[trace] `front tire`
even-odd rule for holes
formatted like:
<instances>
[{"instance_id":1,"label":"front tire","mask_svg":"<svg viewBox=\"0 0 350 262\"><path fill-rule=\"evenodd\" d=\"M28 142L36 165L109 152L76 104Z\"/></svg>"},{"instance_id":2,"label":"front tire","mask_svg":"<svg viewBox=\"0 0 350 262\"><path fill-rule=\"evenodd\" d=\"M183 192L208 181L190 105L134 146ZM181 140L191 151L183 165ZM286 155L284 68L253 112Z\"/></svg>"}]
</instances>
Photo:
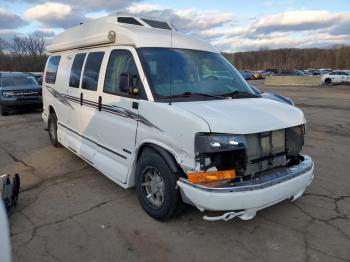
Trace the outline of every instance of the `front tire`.
<instances>
[{"instance_id":1,"label":"front tire","mask_svg":"<svg viewBox=\"0 0 350 262\"><path fill-rule=\"evenodd\" d=\"M1 116L7 116L8 114L8 113L5 106L4 105L0 105L0 112Z\"/></svg>"},{"instance_id":2,"label":"front tire","mask_svg":"<svg viewBox=\"0 0 350 262\"><path fill-rule=\"evenodd\" d=\"M60 143L58 142L57 129L58 131L57 124L57 117L55 113L51 113L49 116L48 123L48 129L50 140L53 146L56 147L60 147Z\"/></svg>"},{"instance_id":3,"label":"front tire","mask_svg":"<svg viewBox=\"0 0 350 262\"><path fill-rule=\"evenodd\" d=\"M330 78L326 78L325 81L326 84L329 85L333 82L332 81Z\"/></svg>"},{"instance_id":4,"label":"front tire","mask_svg":"<svg viewBox=\"0 0 350 262\"><path fill-rule=\"evenodd\" d=\"M146 149L142 154L137 164L135 182L137 196L141 205L147 214L156 219L162 221L164 221L178 214L182 210L183 205L180 193L176 183L178 178L176 174L172 172L164 159L155 151Z\"/></svg>"}]
</instances>

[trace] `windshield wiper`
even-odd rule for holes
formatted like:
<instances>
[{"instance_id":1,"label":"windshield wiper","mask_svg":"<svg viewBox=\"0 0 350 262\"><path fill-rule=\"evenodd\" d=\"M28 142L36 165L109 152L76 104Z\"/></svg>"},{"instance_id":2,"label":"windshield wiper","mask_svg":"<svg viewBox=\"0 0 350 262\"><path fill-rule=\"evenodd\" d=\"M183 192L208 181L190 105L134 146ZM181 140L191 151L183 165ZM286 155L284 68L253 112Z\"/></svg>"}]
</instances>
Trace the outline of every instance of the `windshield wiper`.
<instances>
[{"instance_id":1,"label":"windshield wiper","mask_svg":"<svg viewBox=\"0 0 350 262\"><path fill-rule=\"evenodd\" d=\"M245 91L243 92L236 90L236 91L229 93L223 94L223 96L234 98L252 98L261 97L260 95L251 93Z\"/></svg>"},{"instance_id":2,"label":"windshield wiper","mask_svg":"<svg viewBox=\"0 0 350 262\"><path fill-rule=\"evenodd\" d=\"M198 96L202 96L215 98L222 99L226 99L226 97L225 96L213 95L208 94L204 93L188 92L184 92L182 93L166 97L169 98L174 98L183 97Z\"/></svg>"}]
</instances>

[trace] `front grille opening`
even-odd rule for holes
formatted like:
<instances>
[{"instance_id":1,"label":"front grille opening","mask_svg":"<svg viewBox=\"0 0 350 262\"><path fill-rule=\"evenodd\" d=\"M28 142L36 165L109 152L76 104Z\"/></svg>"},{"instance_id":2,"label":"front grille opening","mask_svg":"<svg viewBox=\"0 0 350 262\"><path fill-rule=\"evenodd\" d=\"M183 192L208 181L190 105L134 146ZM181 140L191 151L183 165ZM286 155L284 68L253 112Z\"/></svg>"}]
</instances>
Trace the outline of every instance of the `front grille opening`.
<instances>
[{"instance_id":1,"label":"front grille opening","mask_svg":"<svg viewBox=\"0 0 350 262\"><path fill-rule=\"evenodd\" d=\"M249 180L264 175L265 172L275 168L288 167L298 164L303 158L299 155L304 143L304 130L302 125L290 128L245 135L245 148L229 151L205 153L200 153L196 158L196 162L200 164L200 170L208 171L213 170L227 170L234 169L236 170L237 178L233 182Z\"/></svg>"}]
</instances>

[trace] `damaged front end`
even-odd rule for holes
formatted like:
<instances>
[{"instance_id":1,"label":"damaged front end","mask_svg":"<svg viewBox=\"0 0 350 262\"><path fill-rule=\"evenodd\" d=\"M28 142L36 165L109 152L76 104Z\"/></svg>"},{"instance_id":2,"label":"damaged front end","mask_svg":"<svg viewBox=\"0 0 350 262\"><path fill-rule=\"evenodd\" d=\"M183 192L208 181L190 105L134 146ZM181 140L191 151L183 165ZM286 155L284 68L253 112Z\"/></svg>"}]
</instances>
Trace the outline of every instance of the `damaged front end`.
<instances>
[{"instance_id":1,"label":"damaged front end","mask_svg":"<svg viewBox=\"0 0 350 262\"><path fill-rule=\"evenodd\" d=\"M227 220L237 216L246 219L254 217L257 210L289 198L294 199L300 197L313 178L313 163L310 157L300 155L304 140L305 129L303 125L283 129L246 135L212 134L197 134L195 141L196 164L195 171L187 174L187 178L180 178L179 184L185 201L194 205L201 210L222 211L231 211L217 218ZM228 203L212 201L208 198L208 204L201 200L197 202L196 198L200 196L200 192L193 193L188 187L195 189L210 192L212 197L222 198L220 194L229 193L237 193L241 196L235 196L231 199L226 196L223 197ZM288 181L306 173L309 175L302 181ZM254 200L255 197L264 198L264 201ZM215 218L205 217L209 220L218 220ZM200 176L203 180L195 180ZM231 171L229 176L227 171Z\"/></svg>"},{"instance_id":2,"label":"damaged front end","mask_svg":"<svg viewBox=\"0 0 350 262\"><path fill-rule=\"evenodd\" d=\"M284 129L245 135L211 134L197 134L195 141L196 163L196 172L218 171L229 170L235 170L236 175L235 178L236 181L243 181L252 179L264 171L272 168L291 165L298 161L300 152L304 143L304 125Z\"/></svg>"}]
</instances>

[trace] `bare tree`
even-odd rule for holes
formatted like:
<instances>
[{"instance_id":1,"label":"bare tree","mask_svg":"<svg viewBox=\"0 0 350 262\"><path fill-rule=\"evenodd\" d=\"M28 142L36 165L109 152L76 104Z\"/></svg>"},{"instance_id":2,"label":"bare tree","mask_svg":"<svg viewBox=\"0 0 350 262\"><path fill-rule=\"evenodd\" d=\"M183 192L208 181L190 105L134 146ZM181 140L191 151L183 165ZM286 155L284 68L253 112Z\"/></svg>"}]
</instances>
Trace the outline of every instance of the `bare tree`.
<instances>
[{"instance_id":1,"label":"bare tree","mask_svg":"<svg viewBox=\"0 0 350 262\"><path fill-rule=\"evenodd\" d=\"M28 55L29 56L40 56L44 55L45 47L45 42L43 37L31 33L24 37L15 36L10 46L13 53L18 56Z\"/></svg>"},{"instance_id":2,"label":"bare tree","mask_svg":"<svg viewBox=\"0 0 350 262\"><path fill-rule=\"evenodd\" d=\"M10 43L10 48L14 55L18 56L22 56L26 54L26 42L24 38L23 37L15 36L13 39L11 45Z\"/></svg>"},{"instance_id":3,"label":"bare tree","mask_svg":"<svg viewBox=\"0 0 350 262\"><path fill-rule=\"evenodd\" d=\"M7 41L1 38L0 39L0 52L2 52L7 49L7 48L9 44Z\"/></svg>"},{"instance_id":4,"label":"bare tree","mask_svg":"<svg viewBox=\"0 0 350 262\"><path fill-rule=\"evenodd\" d=\"M27 55L34 56L41 56L44 54L44 50L45 42L43 36L39 36L31 33L32 34L28 34L28 35L25 39L25 43L26 51Z\"/></svg>"},{"instance_id":5,"label":"bare tree","mask_svg":"<svg viewBox=\"0 0 350 262\"><path fill-rule=\"evenodd\" d=\"M297 69L320 68L345 69L350 69L350 46L336 46L332 48L321 49L317 48L305 49L288 49L266 50L232 53L224 53L224 56L237 67L241 69L249 69L253 70L260 69L276 68L281 69Z\"/></svg>"}]
</instances>

